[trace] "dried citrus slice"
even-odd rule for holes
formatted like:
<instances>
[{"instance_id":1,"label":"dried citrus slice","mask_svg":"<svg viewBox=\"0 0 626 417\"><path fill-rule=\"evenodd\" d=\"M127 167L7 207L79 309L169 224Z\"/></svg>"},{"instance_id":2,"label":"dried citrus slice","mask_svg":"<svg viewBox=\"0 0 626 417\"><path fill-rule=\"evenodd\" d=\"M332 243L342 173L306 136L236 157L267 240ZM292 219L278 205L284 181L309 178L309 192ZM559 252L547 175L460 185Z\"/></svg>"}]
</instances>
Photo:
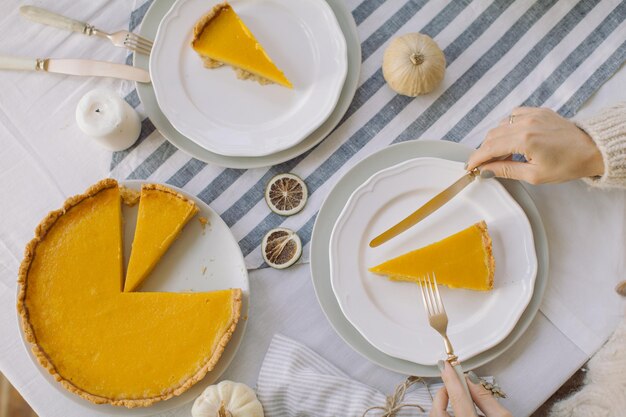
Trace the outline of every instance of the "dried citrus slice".
<instances>
[{"instance_id":1,"label":"dried citrus slice","mask_svg":"<svg viewBox=\"0 0 626 417\"><path fill-rule=\"evenodd\" d=\"M308 195L308 191L306 185L303 180L294 174L286 173L274 176L269 182L265 191L265 199L268 205L273 212L284 216L289 216L297 213L303 209L306 203Z\"/></svg>"},{"instance_id":2,"label":"dried citrus slice","mask_svg":"<svg viewBox=\"0 0 626 417\"><path fill-rule=\"evenodd\" d=\"M300 257L302 253L302 244L298 235L292 230L285 228L276 228L269 231L264 237L262 243L262 251L265 262L270 266L277 269L284 269L294 264Z\"/></svg>"}]
</instances>

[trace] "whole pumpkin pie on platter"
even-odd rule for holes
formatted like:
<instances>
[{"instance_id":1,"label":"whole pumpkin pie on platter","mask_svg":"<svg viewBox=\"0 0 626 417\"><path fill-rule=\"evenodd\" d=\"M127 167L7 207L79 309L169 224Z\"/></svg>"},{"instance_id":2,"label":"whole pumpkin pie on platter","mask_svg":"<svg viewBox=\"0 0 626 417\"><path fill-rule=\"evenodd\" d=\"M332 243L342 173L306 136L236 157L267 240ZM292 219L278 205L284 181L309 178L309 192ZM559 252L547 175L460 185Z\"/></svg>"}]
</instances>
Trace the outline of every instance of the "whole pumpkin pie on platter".
<instances>
[{"instance_id":1,"label":"whole pumpkin pie on platter","mask_svg":"<svg viewBox=\"0 0 626 417\"><path fill-rule=\"evenodd\" d=\"M49 213L36 229L35 237L27 246L18 276L19 288L17 307L25 337L39 363L66 389L94 403L131 407L147 406L183 393L204 377L217 364L239 321L243 292L238 288L207 292L170 293L148 292L124 292L122 218L120 188L115 180L107 179L92 186L83 194L68 199L61 209Z\"/></svg>"},{"instance_id":2,"label":"whole pumpkin pie on platter","mask_svg":"<svg viewBox=\"0 0 626 417\"><path fill-rule=\"evenodd\" d=\"M229 3L225 2L217 5L198 20L193 29L193 38L191 44L192 48L199 54L207 68L215 68L228 65L234 68L239 79L251 79L263 84L275 83L289 88L293 88L292 84L284 74L274 63L259 42L233 9Z\"/></svg>"},{"instance_id":3,"label":"whole pumpkin pie on platter","mask_svg":"<svg viewBox=\"0 0 626 417\"><path fill-rule=\"evenodd\" d=\"M391 280L417 282L430 274L435 274L438 284L445 285L451 288L460 288L481 291L487 291L492 290L495 267L495 262L492 252L492 241L485 222L481 221L469 227L444 239L419 249L408 252L369 269L369 271L386 276Z\"/></svg>"}]
</instances>

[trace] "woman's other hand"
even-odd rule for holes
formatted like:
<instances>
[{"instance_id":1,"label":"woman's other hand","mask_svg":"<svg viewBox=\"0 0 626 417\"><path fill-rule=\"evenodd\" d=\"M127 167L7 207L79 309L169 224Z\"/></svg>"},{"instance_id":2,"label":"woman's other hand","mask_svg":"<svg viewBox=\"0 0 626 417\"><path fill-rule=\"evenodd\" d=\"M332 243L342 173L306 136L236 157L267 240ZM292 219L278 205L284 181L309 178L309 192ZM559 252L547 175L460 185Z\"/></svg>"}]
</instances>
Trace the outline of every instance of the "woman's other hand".
<instances>
[{"instance_id":1,"label":"woman's other hand","mask_svg":"<svg viewBox=\"0 0 626 417\"><path fill-rule=\"evenodd\" d=\"M542 108L521 107L513 110L510 117L502 121L499 126L489 131L483 143L470 157L467 164L468 171L479 166L483 176L492 176L484 172L491 171L498 177L522 180L532 184L557 183L580 178L599 176L604 173L604 163L601 153L592 139L572 122L560 116L550 109ZM517 162L510 159L512 154L522 154L528 162Z\"/></svg>"},{"instance_id":2,"label":"woman's other hand","mask_svg":"<svg viewBox=\"0 0 626 417\"><path fill-rule=\"evenodd\" d=\"M450 403L456 417L474 417L477 415L474 407L474 403L483 412L486 417L512 417L512 415L507 409L500 405L495 397L481 385L475 375L466 378L471 397L469 398L460 381L454 369L447 361L443 361L444 368L441 375L444 385L436 394L434 399L432 408L430 413L430 417L450 417L447 411L448 403Z\"/></svg>"}]
</instances>

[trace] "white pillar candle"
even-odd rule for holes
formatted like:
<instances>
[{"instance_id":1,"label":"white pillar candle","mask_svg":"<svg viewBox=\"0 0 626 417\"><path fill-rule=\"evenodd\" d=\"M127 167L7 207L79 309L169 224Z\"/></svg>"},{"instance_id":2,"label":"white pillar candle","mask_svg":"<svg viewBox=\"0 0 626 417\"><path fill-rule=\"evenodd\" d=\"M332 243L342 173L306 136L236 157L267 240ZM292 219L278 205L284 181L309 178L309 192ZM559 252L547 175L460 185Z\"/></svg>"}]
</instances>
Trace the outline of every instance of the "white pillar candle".
<instances>
[{"instance_id":1,"label":"white pillar candle","mask_svg":"<svg viewBox=\"0 0 626 417\"><path fill-rule=\"evenodd\" d=\"M136 111L112 89L100 88L89 91L79 101L76 111L76 120L79 128L87 135L93 138L102 146L110 150L115 151L126 149L135 143L139 136L141 128L141 122Z\"/></svg>"}]
</instances>

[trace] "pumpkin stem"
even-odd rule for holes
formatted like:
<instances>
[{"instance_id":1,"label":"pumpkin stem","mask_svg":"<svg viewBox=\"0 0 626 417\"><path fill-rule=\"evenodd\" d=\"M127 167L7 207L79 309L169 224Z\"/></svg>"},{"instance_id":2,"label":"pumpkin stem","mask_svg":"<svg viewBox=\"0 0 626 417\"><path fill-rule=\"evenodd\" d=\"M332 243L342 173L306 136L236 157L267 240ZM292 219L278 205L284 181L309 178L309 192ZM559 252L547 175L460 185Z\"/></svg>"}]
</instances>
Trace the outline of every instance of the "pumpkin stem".
<instances>
[{"instance_id":1,"label":"pumpkin stem","mask_svg":"<svg viewBox=\"0 0 626 417\"><path fill-rule=\"evenodd\" d=\"M423 54L419 53L412 53L410 56L410 61L415 65L420 65L424 62L425 58Z\"/></svg>"},{"instance_id":2,"label":"pumpkin stem","mask_svg":"<svg viewBox=\"0 0 626 417\"><path fill-rule=\"evenodd\" d=\"M217 416L215 417L232 417L232 413L230 411L226 410L225 406L224 401L221 401L220 407L218 410Z\"/></svg>"}]
</instances>

